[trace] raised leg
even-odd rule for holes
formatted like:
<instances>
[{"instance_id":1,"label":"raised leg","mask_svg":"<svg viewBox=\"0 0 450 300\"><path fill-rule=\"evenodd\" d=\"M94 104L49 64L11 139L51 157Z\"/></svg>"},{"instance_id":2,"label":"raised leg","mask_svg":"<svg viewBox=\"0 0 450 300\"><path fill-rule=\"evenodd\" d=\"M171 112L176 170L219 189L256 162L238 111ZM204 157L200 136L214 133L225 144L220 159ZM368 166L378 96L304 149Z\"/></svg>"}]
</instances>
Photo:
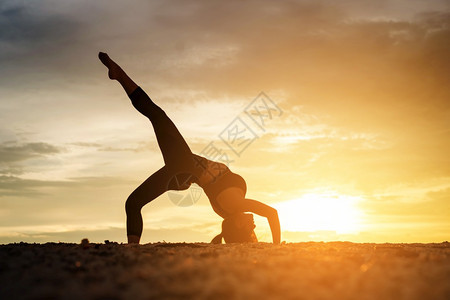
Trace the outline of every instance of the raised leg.
<instances>
[{"instance_id":1,"label":"raised leg","mask_svg":"<svg viewBox=\"0 0 450 300\"><path fill-rule=\"evenodd\" d=\"M110 78L119 82L122 86L131 100L134 107L151 121L157 138L158 144L161 150L166 167L175 173L180 172L190 172L193 176L193 181L196 181L201 175L203 169L195 159L188 145L175 125L161 108L153 102L150 98L123 70L120 66L116 63L105 53L100 52L99 57L102 62L109 70L108 74Z\"/></svg>"}]
</instances>

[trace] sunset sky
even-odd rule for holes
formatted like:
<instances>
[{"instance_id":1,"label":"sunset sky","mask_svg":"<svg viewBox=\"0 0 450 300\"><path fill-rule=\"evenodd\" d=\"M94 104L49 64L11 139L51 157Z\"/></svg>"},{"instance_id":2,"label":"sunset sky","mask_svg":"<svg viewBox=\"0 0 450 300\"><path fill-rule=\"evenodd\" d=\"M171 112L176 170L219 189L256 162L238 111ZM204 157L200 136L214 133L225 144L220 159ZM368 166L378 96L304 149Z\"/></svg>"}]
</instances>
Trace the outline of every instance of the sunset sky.
<instances>
[{"instance_id":1,"label":"sunset sky","mask_svg":"<svg viewBox=\"0 0 450 300\"><path fill-rule=\"evenodd\" d=\"M346 240L356 242L441 242L450 238L450 1L431 0L261 1L87 1L10 1L0 0L0 243L21 242L79 242L83 237L95 242L107 240L126 242L124 203L130 193L163 164L151 124L133 108L119 84L108 79L106 70L97 57L98 51L108 52L171 118L196 154L212 142L231 157L230 169L247 180L247 196L278 208L282 229L282 239L289 242ZM175 206L166 193L143 208L144 230L141 242L171 241L208 242L220 231L221 218L214 214L204 192L196 204L188 207ZM227 147L219 135L238 117L259 136L238 156ZM266 120L263 128L257 127L243 111L263 91L281 111ZM257 236L262 241L272 241L268 223L257 216Z\"/></svg>"}]
</instances>

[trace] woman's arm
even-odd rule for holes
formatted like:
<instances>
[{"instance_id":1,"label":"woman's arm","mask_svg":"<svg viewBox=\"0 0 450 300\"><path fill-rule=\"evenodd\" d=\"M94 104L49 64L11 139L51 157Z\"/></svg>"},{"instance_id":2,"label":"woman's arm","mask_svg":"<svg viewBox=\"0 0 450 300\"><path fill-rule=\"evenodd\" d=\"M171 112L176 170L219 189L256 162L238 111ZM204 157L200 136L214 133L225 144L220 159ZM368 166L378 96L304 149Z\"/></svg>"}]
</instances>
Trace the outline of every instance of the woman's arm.
<instances>
[{"instance_id":1,"label":"woman's arm","mask_svg":"<svg viewBox=\"0 0 450 300\"><path fill-rule=\"evenodd\" d=\"M271 229L273 241L274 244L279 244L281 239L280 226L277 210L269 206L258 201L249 199L244 199L246 200L241 202L243 202L243 208L245 207L244 211L251 212L267 218Z\"/></svg>"},{"instance_id":2,"label":"woman's arm","mask_svg":"<svg viewBox=\"0 0 450 300\"><path fill-rule=\"evenodd\" d=\"M267 205L255 200L249 199L243 199L239 197L232 197L230 198L236 201L221 201L218 199L219 204L227 211L231 211L251 212L256 214L267 218L271 229L273 241L274 244L279 244L281 239L280 226L277 210Z\"/></svg>"}]
</instances>

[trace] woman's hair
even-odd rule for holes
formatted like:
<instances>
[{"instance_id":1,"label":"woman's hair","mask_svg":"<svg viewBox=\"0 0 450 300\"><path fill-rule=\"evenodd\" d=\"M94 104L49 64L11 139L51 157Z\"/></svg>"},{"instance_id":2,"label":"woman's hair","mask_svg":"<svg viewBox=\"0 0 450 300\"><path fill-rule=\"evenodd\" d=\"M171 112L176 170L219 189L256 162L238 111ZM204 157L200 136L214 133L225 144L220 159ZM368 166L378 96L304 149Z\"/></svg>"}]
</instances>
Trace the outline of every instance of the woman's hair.
<instances>
[{"instance_id":1,"label":"woman's hair","mask_svg":"<svg viewBox=\"0 0 450 300\"><path fill-rule=\"evenodd\" d=\"M214 237L211 243L218 244L222 243L222 237L226 243L245 243L258 242L254 231L255 226L252 214L244 213L240 213L231 216L225 219L222 223L222 231L218 236Z\"/></svg>"}]
</instances>

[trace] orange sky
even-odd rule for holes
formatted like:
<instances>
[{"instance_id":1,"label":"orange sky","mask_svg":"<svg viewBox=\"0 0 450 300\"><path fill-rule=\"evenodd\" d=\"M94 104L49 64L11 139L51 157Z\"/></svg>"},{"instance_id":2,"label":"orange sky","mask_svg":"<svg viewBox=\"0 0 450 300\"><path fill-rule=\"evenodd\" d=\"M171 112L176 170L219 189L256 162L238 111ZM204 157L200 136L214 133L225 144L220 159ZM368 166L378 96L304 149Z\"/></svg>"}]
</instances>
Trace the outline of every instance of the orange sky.
<instances>
[{"instance_id":1,"label":"orange sky","mask_svg":"<svg viewBox=\"0 0 450 300\"><path fill-rule=\"evenodd\" d=\"M1 2L0 12L0 243L62 241L77 242L86 237L93 241L113 240L125 241L125 200L135 187L163 164L151 125L136 112L117 83L109 81L96 55L98 51L106 51L123 66L176 123L195 153L199 153L211 142L233 155L218 135L237 117L255 127L243 110L262 91L282 110L261 128L252 127L259 136L240 156L234 155L230 168L247 179L248 196L276 207L280 212L283 241L346 240L357 242L440 242L450 237L450 130L449 85L450 6L448 1L354 1L142 1L118 2L65 1ZM213 213L204 193L195 205L184 207L174 206L166 193L144 208L144 233L141 242L168 241L209 241L220 229L220 218ZM271 241L267 221L256 217L258 238L263 241Z\"/></svg>"}]
</instances>

